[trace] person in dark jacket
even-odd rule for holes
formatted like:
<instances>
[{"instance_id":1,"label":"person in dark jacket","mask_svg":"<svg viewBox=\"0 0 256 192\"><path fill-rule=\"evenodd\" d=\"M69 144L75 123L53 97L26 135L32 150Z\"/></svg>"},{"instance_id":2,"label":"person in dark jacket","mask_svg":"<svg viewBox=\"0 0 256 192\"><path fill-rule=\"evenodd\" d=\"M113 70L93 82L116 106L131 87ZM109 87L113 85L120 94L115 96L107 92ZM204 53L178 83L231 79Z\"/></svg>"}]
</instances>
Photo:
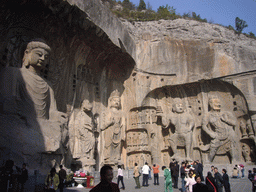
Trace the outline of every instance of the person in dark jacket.
<instances>
[{"instance_id":1,"label":"person in dark jacket","mask_svg":"<svg viewBox=\"0 0 256 192\"><path fill-rule=\"evenodd\" d=\"M256 175L256 168L253 168L253 173L252 173L248 175L248 179L252 182L252 192L256 192L256 179L255 181Z\"/></svg>"},{"instance_id":2,"label":"person in dark jacket","mask_svg":"<svg viewBox=\"0 0 256 192\"><path fill-rule=\"evenodd\" d=\"M200 175L197 175L195 178L196 182L197 183L192 186L193 192L208 192L208 187L203 183L201 183L201 179Z\"/></svg>"},{"instance_id":3,"label":"person in dark jacket","mask_svg":"<svg viewBox=\"0 0 256 192\"><path fill-rule=\"evenodd\" d=\"M173 179L174 187L175 188L177 189L178 188L178 184L179 170L179 166L177 160L175 163L172 172L173 170L172 174L174 181Z\"/></svg>"},{"instance_id":4,"label":"person in dark jacket","mask_svg":"<svg viewBox=\"0 0 256 192\"><path fill-rule=\"evenodd\" d=\"M60 167L59 175L59 179L60 183L59 186L60 192L63 192L64 185L66 177L66 175L67 175L65 170L64 170L62 165L58 166Z\"/></svg>"},{"instance_id":5,"label":"person in dark jacket","mask_svg":"<svg viewBox=\"0 0 256 192\"><path fill-rule=\"evenodd\" d=\"M211 172L208 172L205 180L206 184L208 188L208 192L217 192L217 188L214 177L213 177Z\"/></svg>"},{"instance_id":6,"label":"person in dark jacket","mask_svg":"<svg viewBox=\"0 0 256 192\"><path fill-rule=\"evenodd\" d=\"M23 163L21 171L21 175L20 175L18 180L19 184L20 192L23 192L24 191L24 187L25 183L28 179L28 170L26 169L26 165L27 164Z\"/></svg>"},{"instance_id":7,"label":"person in dark jacket","mask_svg":"<svg viewBox=\"0 0 256 192\"><path fill-rule=\"evenodd\" d=\"M204 181L203 172L203 164L198 161L200 160L197 160L198 168L198 173L201 178L201 181Z\"/></svg>"},{"instance_id":8,"label":"person in dark jacket","mask_svg":"<svg viewBox=\"0 0 256 192\"><path fill-rule=\"evenodd\" d=\"M185 192L185 175L186 177L185 168L186 168L185 165L186 167L185 162L182 162L180 170L180 176L182 180L181 182L182 184L182 190L180 191Z\"/></svg>"},{"instance_id":9,"label":"person in dark jacket","mask_svg":"<svg viewBox=\"0 0 256 192\"><path fill-rule=\"evenodd\" d=\"M223 181L225 192L231 192L230 188L229 177L227 174L227 173L226 169L222 169L223 177Z\"/></svg>"},{"instance_id":10,"label":"person in dark jacket","mask_svg":"<svg viewBox=\"0 0 256 192\"><path fill-rule=\"evenodd\" d=\"M223 179L221 175L218 171L218 168L216 167L215 166L214 171L215 172L214 176L217 187L217 191L219 192L223 192Z\"/></svg>"}]
</instances>

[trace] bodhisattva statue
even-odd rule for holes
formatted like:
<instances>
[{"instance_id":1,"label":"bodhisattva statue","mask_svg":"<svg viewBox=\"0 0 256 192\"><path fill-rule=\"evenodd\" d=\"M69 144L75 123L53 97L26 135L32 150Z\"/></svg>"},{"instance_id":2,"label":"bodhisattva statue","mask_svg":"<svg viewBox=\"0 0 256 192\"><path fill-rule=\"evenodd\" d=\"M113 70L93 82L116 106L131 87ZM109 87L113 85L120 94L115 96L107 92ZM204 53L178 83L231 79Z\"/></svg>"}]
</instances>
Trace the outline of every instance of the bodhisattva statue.
<instances>
[{"instance_id":1,"label":"bodhisattva statue","mask_svg":"<svg viewBox=\"0 0 256 192\"><path fill-rule=\"evenodd\" d=\"M56 103L53 90L47 80L40 76L41 71L48 64L49 58L49 54L51 50L49 46L41 40L36 40L29 42L24 53L22 68L11 67L7 67L2 70L0 76L0 94L2 109L0 113L2 129L9 129L9 134L7 137L11 136L14 144L7 146L11 151L15 151L19 154L19 158L28 155L32 158L34 158L33 162L39 162L37 154L47 151L52 152L46 154L51 154L58 150L58 154L64 152L65 144L60 141L65 140L67 131L66 126L67 119L66 114L57 110Z\"/></svg>"},{"instance_id":2,"label":"bodhisattva statue","mask_svg":"<svg viewBox=\"0 0 256 192\"><path fill-rule=\"evenodd\" d=\"M109 107L109 109L106 115L103 120L104 121L103 125L101 129L103 131L103 135L105 143L104 148L104 159L105 163L109 163L114 164L119 163L121 159L121 140L124 140L125 136L124 132L125 127L123 114L121 110L120 97L119 97L117 92L115 90L110 97L109 102L110 102Z\"/></svg>"},{"instance_id":3,"label":"bodhisattva statue","mask_svg":"<svg viewBox=\"0 0 256 192\"><path fill-rule=\"evenodd\" d=\"M88 100L84 100L81 105L81 109L75 118L74 129L74 133L75 131L74 137L71 142L75 142L73 145L73 157L82 163L82 167L84 167L87 165L94 165L95 163L94 156L95 146L95 142L96 140L94 135L95 129L95 124L92 111L92 105Z\"/></svg>"},{"instance_id":4,"label":"bodhisattva statue","mask_svg":"<svg viewBox=\"0 0 256 192\"><path fill-rule=\"evenodd\" d=\"M238 148L240 147L237 138L235 134L234 128L237 123L237 120L235 116L231 113L227 111L221 111L221 106L219 98L215 97L209 99L209 102L210 110L203 118L202 128L212 139L210 143L209 161L212 162L216 154L221 147L228 153L230 154L232 161L239 161L239 156L237 151L242 151Z\"/></svg>"},{"instance_id":5,"label":"bodhisattva statue","mask_svg":"<svg viewBox=\"0 0 256 192\"><path fill-rule=\"evenodd\" d=\"M180 142L184 142L183 146L185 146L186 152L186 159L191 161L192 144L192 130L195 124L192 115L185 111L184 105L181 99L175 99L176 103L174 105L173 103L172 112L167 115L163 115L162 111L157 111L157 116L160 116L162 120L162 126L164 129L169 128L172 124L175 128L175 132L168 139L170 145L174 154L173 154L172 158L182 158L177 156L177 148L179 141L180 140L184 140Z\"/></svg>"}]
</instances>

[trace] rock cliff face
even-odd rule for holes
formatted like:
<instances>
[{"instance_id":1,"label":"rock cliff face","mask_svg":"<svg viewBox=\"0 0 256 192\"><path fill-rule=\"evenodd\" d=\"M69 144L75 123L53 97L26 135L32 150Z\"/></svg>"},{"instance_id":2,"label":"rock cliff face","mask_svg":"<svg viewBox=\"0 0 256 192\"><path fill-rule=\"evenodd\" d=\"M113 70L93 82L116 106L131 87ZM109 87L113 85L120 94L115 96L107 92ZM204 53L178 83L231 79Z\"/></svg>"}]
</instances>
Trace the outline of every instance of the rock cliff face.
<instances>
[{"instance_id":1,"label":"rock cliff face","mask_svg":"<svg viewBox=\"0 0 256 192\"><path fill-rule=\"evenodd\" d=\"M89 171L98 168L104 164L123 164L127 167L132 167L136 161L140 166L146 161L150 163L169 164L171 158L183 160L199 159L205 163L214 163L255 162L256 88L256 41L237 34L221 26L189 20L180 19L172 21L136 22L132 23L116 18L99 0L37 1L30 0L26 1L2 1L0 23L0 79L6 79L1 82L0 107L0 156L2 160L13 159L17 165L27 161L29 170L36 169L47 171L52 167L62 164L75 170L82 168ZM42 121L39 116L30 116L38 111L37 100L43 92L42 88L22 74L24 51L29 41L42 37L51 48L49 62L41 72L39 79L53 92L54 97L44 102L48 105L52 101L56 102L57 113L66 118L61 122L57 117L49 122L47 118ZM26 91L30 93L32 105L29 112L21 107L26 105L26 97L21 97ZM26 87L31 81L37 90L34 94ZM12 76L5 76L6 72L14 72ZM20 10L16 11L15 7L20 6ZM11 85L5 90L7 84Z\"/></svg>"},{"instance_id":2,"label":"rock cliff face","mask_svg":"<svg viewBox=\"0 0 256 192\"><path fill-rule=\"evenodd\" d=\"M121 21L126 25L136 44L136 55L135 59L136 65L131 77L125 83L126 90L124 94L129 102L128 110L127 140L127 165L131 167L138 158L141 165L145 159L167 165L170 160L170 156L183 160L189 156L193 158L200 156L203 162L215 161L214 163L243 161L247 153L252 159L253 153L248 151L253 148L255 140L255 88L256 41L245 36L236 34L231 30L215 24L203 23L191 20L178 19L171 21L164 20L148 22L135 22L131 23L124 20ZM221 107L219 115L232 114L235 123L229 128L219 122L218 117L214 122L205 119L214 111L210 104L213 96L221 100L218 105ZM180 114L185 124L190 114L194 120L194 126L191 130L192 141L190 144L183 142L191 139L186 138L180 133L187 129L181 124L175 122L180 118L175 116L175 104L183 103L185 110ZM234 130L228 134L234 135L235 141L226 137L224 144L219 137L209 136L208 128L225 135L224 132ZM145 145L143 141L133 141L132 136L136 137L147 133L145 148L140 148ZM170 126L170 130L162 128L163 117L170 121L164 126ZM188 150L185 145L192 145L192 154L186 154ZM252 136L242 136L246 132ZM234 148L238 148L238 153L234 152ZM254 128L252 128L250 121L254 123ZM161 113L172 115L167 117ZM225 150L225 142L229 144ZM182 99L177 103L176 98ZM154 145L159 141L165 142Z\"/></svg>"}]
</instances>

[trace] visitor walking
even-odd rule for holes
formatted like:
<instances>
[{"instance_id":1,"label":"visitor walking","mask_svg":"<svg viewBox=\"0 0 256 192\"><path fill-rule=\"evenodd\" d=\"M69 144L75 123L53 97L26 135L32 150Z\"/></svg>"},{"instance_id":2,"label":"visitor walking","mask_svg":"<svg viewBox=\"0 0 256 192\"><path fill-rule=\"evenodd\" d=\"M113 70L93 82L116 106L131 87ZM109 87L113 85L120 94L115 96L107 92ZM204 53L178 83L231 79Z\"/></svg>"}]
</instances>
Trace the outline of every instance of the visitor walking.
<instances>
[{"instance_id":1,"label":"visitor walking","mask_svg":"<svg viewBox=\"0 0 256 192\"><path fill-rule=\"evenodd\" d=\"M185 175L186 177L185 168L185 162L182 162L180 170L181 183L182 187L181 191L184 192L185 192Z\"/></svg>"},{"instance_id":2,"label":"visitor walking","mask_svg":"<svg viewBox=\"0 0 256 192\"><path fill-rule=\"evenodd\" d=\"M122 188L120 188L124 190L125 188L125 186L123 180L123 171L121 167L121 165L118 165L117 181L118 187L119 189L119 183L121 180Z\"/></svg>"},{"instance_id":3,"label":"visitor walking","mask_svg":"<svg viewBox=\"0 0 256 192\"><path fill-rule=\"evenodd\" d=\"M60 167L59 175L59 179L60 183L59 186L60 192L63 192L65 180L66 180L66 175L67 175L65 170L64 170L62 165L58 166Z\"/></svg>"},{"instance_id":4,"label":"visitor walking","mask_svg":"<svg viewBox=\"0 0 256 192\"><path fill-rule=\"evenodd\" d=\"M215 174L214 175L217 188L217 191L219 192L223 192L223 179L221 175L218 171L218 169L216 166L214 169Z\"/></svg>"},{"instance_id":5,"label":"visitor walking","mask_svg":"<svg viewBox=\"0 0 256 192\"><path fill-rule=\"evenodd\" d=\"M92 189L91 188L90 192L100 192L104 191L109 192L120 192L120 191L117 184L112 182L113 176L113 169L112 167L108 165L104 165L100 170L100 174L101 182Z\"/></svg>"},{"instance_id":6,"label":"visitor walking","mask_svg":"<svg viewBox=\"0 0 256 192\"><path fill-rule=\"evenodd\" d=\"M206 179L205 179L207 187L208 187L208 191L211 192L217 192L217 187L214 177L213 177L211 172L209 171L207 174Z\"/></svg>"},{"instance_id":7,"label":"visitor walking","mask_svg":"<svg viewBox=\"0 0 256 192\"><path fill-rule=\"evenodd\" d=\"M174 164L173 168L172 172L173 171L172 175L174 180L173 179L174 187L175 188L177 189L178 188L178 184L179 170L179 166L177 160Z\"/></svg>"},{"instance_id":8,"label":"visitor walking","mask_svg":"<svg viewBox=\"0 0 256 192\"><path fill-rule=\"evenodd\" d=\"M23 163L20 176L19 176L18 180L19 184L19 188L20 192L23 192L24 190L24 186L26 182L28 179L28 170L26 169L26 165L27 164Z\"/></svg>"},{"instance_id":9,"label":"visitor walking","mask_svg":"<svg viewBox=\"0 0 256 192\"><path fill-rule=\"evenodd\" d=\"M227 174L227 173L226 169L222 169L223 177L223 183L225 191L226 192L231 192L230 188L229 177Z\"/></svg>"},{"instance_id":10,"label":"visitor walking","mask_svg":"<svg viewBox=\"0 0 256 192\"><path fill-rule=\"evenodd\" d=\"M168 192L169 189L169 192L173 192L172 183L171 170L166 167L167 166L162 166L162 170L164 170L165 185L164 188L165 186L165 192Z\"/></svg>"},{"instance_id":11,"label":"visitor walking","mask_svg":"<svg viewBox=\"0 0 256 192\"><path fill-rule=\"evenodd\" d=\"M208 192L208 190L207 186L203 183L201 183L201 179L200 175L197 175L195 178L196 182L197 183L192 186L192 191L195 192Z\"/></svg>"},{"instance_id":12,"label":"visitor walking","mask_svg":"<svg viewBox=\"0 0 256 192\"><path fill-rule=\"evenodd\" d=\"M144 163L146 164L142 167L143 181L142 186L147 187L148 187L148 181L149 171L149 167L147 162Z\"/></svg>"},{"instance_id":13,"label":"visitor walking","mask_svg":"<svg viewBox=\"0 0 256 192\"><path fill-rule=\"evenodd\" d=\"M52 168L48 174L45 180L46 190L48 192L54 192L58 189L59 181L59 177L56 173L56 169L54 168Z\"/></svg>"},{"instance_id":14,"label":"visitor walking","mask_svg":"<svg viewBox=\"0 0 256 192\"><path fill-rule=\"evenodd\" d=\"M153 167L154 181L154 185L159 185L159 165L154 164Z\"/></svg>"},{"instance_id":15,"label":"visitor walking","mask_svg":"<svg viewBox=\"0 0 256 192\"><path fill-rule=\"evenodd\" d=\"M245 171L244 166L243 164L240 164L240 168L242 176L241 176L243 179L244 175L244 169Z\"/></svg>"},{"instance_id":16,"label":"visitor walking","mask_svg":"<svg viewBox=\"0 0 256 192\"><path fill-rule=\"evenodd\" d=\"M152 180L151 174L151 170L152 170L151 166L149 166L149 174L148 179L151 180Z\"/></svg>"},{"instance_id":17,"label":"visitor walking","mask_svg":"<svg viewBox=\"0 0 256 192\"><path fill-rule=\"evenodd\" d=\"M139 169L137 163L135 163L134 172L133 173L136 185L135 189L136 187L136 189L140 189L140 184L139 180L140 174Z\"/></svg>"}]
</instances>

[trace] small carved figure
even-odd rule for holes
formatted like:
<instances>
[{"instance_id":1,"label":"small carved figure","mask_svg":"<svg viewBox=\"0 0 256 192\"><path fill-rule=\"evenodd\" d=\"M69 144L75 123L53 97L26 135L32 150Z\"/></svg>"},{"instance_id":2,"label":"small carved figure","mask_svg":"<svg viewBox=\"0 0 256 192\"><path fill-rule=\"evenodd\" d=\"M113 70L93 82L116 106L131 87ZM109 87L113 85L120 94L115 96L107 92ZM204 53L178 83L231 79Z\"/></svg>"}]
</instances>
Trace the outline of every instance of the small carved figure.
<instances>
[{"instance_id":1,"label":"small carved figure","mask_svg":"<svg viewBox=\"0 0 256 192\"><path fill-rule=\"evenodd\" d=\"M168 139L170 145L174 154L173 155L174 158L178 157L177 152L177 147L180 140L184 140L183 141L184 144L181 146L185 146L186 152L186 156L187 160L191 160L191 155L190 157L192 150L191 148L192 144L192 130L195 124L192 115L185 111L184 105L181 99L176 99L172 109L173 113L167 114L169 115L164 115L160 112L161 113L157 112L158 116L162 117L162 125L164 129L169 128L172 124L175 128L175 132Z\"/></svg>"},{"instance_id":2,"label":"small carved figure","mask_svg":"<svg viewBox=\"0 0 256 192\"><path fill-rule=\"evenodd\" d=\"M103 127L101 130L103 131L105 143L104 150L104 159L106 162L117 163L121 160L121 140L125 140L124 127L124 118L121 110L120 109L121 107L119 93L115 90L111 95L109 100L110 104L107 116L105 117Z\"/></svg>"},{"instance_id":3,"label":"small carved figure","mask_svg":"<svg viewBox=\"0 0 256 192\"><path fill-rule=\"evenodd\" d=\"M82 103L81 108L75 119L75 137L73 142L75 142L73 152L73 158L75 158L82 162L82 166L84 166L87 164L92 164L95 162L94 158L95 142L96 140L94 135L94 131L95 125L92 110L92 105L88 100L84 100Z\"/></svg>"},{"instance_id":4,"label":"small carved figure","mask_svg":"<svg viewBox=\"0 0 256 192\"><path fill-rule=\"evenodd\" d=\"M250 153L250 148L244 144L242 146L242 154L246 162L251 162Z\"/></svg>"},{"instance_id":5,"label":"small carved figure","mask_svg":"<svg viewBox=\"0 0 256 192\"><path fill-rule=\"evenodd\" d=\"M239 157L238 153L239 149L238 140L235 134L234 128L237 122L237 120L235 116L231 113L226 111L221 112L221 106L219 98L215 97L209 99L210 112L206 113L203 119L202 129L212 138L210 145L209 160L210 161L212 162L217 152L221 147L225 149L227 154L228 152L230 155L232 160L239 161Z\"/></svg>"},{"instance_id":6,"label":"small carved figure","mask_svg":"<svg viewBox=\"0 0 256 192\"><path fill-rule=\"evenodd\" d=\"M246 130L246 124L242 121L244 120L240 121L240 127L242 134L242 138L246 137L247 135L247 130L246 132L247 128Z\"/></svg>"},{"instance_id":7,"label":"small carved figure","mask_svg":"<svg viewBox=\"0 0 256 192\"><path fill-rule=\"evenodd\" d=\"M246 128L248 131L249 137L254 137L254 134L252 126L250 119L248 119L246 123Z\"/></svg>"}]
</instances>

